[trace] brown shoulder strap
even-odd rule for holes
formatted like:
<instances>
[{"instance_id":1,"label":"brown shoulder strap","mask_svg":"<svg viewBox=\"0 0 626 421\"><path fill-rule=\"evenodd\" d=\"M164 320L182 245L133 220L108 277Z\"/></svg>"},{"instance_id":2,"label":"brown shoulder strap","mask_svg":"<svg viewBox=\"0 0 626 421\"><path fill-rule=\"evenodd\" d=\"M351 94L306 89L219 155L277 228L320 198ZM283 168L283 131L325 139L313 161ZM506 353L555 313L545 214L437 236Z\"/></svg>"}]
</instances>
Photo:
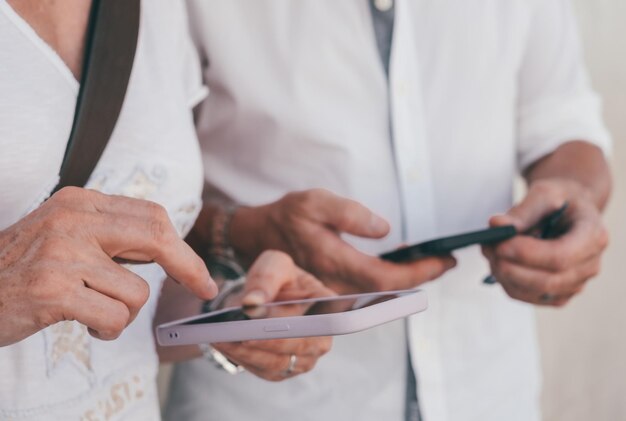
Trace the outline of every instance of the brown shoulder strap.
<instances>
[{"instance_id":1,"label":"brown shoulder strap","mask_svg":"<svg viewBox=\"0 0 626 421\"><path fill-rule=\"evenodd\" d=\"M133 64L138 38L140 14L140 0L93 0L88 27L81 80L73 124L60 173L60 180L54 192L66 186L84 186L100 158L115 127L125 96Z\"/></svg>"}]
</instances>

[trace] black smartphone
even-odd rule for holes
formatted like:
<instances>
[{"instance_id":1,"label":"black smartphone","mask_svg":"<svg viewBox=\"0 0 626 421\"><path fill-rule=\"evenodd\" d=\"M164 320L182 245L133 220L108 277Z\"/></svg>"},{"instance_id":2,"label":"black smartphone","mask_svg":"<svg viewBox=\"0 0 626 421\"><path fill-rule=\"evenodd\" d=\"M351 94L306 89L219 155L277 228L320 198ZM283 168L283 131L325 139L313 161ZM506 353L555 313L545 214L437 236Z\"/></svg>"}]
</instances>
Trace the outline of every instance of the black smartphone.
<instances>
[{"instance_id":1,"label":"black smartphone","mask_svg":"<svg viewBox=\"0 0 626 421\"><path fill-rule=\"evenodd\" d=\"M379 255L381 259L398 263L409 262L430 256L445 255L450 253L455 250L469 246L479 244L491 244L507 240L513 237L517 234L516 228L512 225L496 227L477 231L441 238L402 248Z\"/></svg>"}]
</instances>

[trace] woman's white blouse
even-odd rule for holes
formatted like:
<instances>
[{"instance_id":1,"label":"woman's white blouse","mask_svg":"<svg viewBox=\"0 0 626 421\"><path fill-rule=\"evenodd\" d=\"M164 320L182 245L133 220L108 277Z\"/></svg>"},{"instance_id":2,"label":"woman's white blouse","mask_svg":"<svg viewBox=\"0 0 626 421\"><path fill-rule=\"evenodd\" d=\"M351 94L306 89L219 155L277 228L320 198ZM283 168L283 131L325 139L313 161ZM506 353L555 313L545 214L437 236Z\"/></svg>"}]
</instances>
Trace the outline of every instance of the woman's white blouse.
<instances>
[{"instance_id":1,"label":"woman's white blouse","mask_svg":"<svg viewBox=\"0 0 626 421\"><path fill-rule=\"evenodd\" d=\"M109 144L87 186L105 192L152 200L164 206L182 236L189 230L199 211L202 186L202 164L193 124L192 107L207 94L202 84L196 54L186 29L186 16L182 1L143 1L138 48L126 98L118 123ZM130 268L150 283L151 298L137 318L118 340L107 342L94 339L88 335L85 327L75 322L59 323L14 345L0 348L0 420L154 420L160 417L155 381L158 363L151 331L151 322L164 274L159 266L152 264ZM0 1L0 229L6 228L37 207L55 185L71 127L79 85L63 61L11 8L5 0Z\"/></svg>"}]
</instances>

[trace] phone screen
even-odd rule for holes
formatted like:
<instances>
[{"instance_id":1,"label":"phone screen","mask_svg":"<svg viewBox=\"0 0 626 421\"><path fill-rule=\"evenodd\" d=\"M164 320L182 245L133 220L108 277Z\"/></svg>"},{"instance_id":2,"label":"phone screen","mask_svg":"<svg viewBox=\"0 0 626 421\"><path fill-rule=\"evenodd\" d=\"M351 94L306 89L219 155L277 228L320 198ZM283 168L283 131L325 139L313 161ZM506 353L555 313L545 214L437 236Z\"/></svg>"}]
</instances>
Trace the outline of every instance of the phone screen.
<instances>
[{"instance_id":1,"label":"phone screen","mask_svg":"<svg viewBox=\"0 0 626 421\"><path fill-rule=\"evenodd\" d=\"M232 308L217 312L182 323L186 325L205 324L256 319L267 319L294 316L330 314L356 310L367 307L412 293L412 291L360 294L293 301L269 303L261 306Z\"/></svg>"}]
</instances>

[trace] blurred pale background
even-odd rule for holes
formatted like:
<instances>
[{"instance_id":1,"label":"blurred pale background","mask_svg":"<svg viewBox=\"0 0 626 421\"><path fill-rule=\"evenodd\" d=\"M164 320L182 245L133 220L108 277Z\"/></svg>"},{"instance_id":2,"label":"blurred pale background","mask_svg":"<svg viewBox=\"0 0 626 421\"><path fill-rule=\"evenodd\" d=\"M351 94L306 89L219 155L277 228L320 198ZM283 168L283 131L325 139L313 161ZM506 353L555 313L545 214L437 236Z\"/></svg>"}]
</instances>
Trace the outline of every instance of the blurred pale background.
<instances>
[{"instance_id":1,"label":"blurred pale background","mask_svg":"<svg viewBox=\"0 0 626 421\"><path fill-rule=\"evenodd\" d=\"M607 122L614 136L615 145L613 163L615 183L613 198L605 217L613 240L606 256L602 274L587 287L583 294L564 309L556 311L539 311L539 325L543 356L544 382L544 421L574 421L593 420L603 421L626 420L626 299L626 190L626 148L623 141L626 137L626 0L575 0L589 68L594 85L603 97Z\"/></svg>"},{"instance_id":2,"label":"blurred pale background","mask_svg":"<svg viewBox=\"0 0 626 421\"><path fill-rule=\"evenodd\" d=\"M626 420L626 298L626 233L626 147L621 140L626 138L626 0L575 0L589 67L594 85L604 98L606 119L615 139L613 165L615 177L614 195L606 217L613 240L605 259L603 273L587 287L583 294L563 310L540 310L538 319L543 356L544 376L544 421L603 421ZM164 367L160 376L160 390L164 397L170 368Z\"/></svg>"}]
</instances>

